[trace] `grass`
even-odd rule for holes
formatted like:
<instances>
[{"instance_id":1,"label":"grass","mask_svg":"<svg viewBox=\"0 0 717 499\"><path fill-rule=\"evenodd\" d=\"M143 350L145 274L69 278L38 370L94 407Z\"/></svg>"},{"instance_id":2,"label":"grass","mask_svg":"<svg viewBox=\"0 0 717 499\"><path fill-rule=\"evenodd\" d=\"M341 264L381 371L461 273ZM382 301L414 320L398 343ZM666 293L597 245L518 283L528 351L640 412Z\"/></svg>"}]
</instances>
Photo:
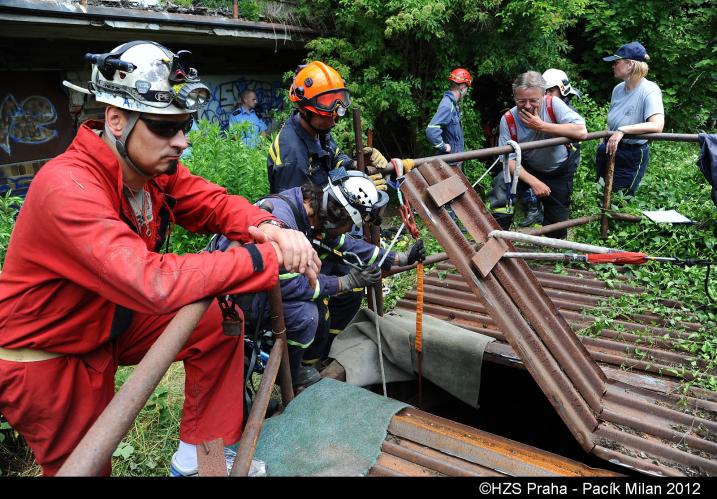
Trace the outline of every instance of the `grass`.
<instances>
[{"instance_id":1,"label":"grass","mask_svg":"<svg viewBox=\"0 0 717 499\"><path fill-rule=\"evenodd\" d=\"M181 410L184 399L184 370L181 362L175 362L171 366L136 419L134 424L113 455L113 476L167 476L171 457L177 448ZM117 389L126 380L133 371L133 367L120 367L116 377Z\"/></svg>"},{"instance_id":2,"label":"grass","mask_svg":"<svg viewBox=\"0 0 717 499\"><path fill-rule=\"evenodd\" d=\"M178 445L179 424L184 396L184 372L182 363L173 363L153 393L113 455L113 476L168 476L170 460ZM21 438L14 431L7 430L0 432L0 476L41 476L41 468L35 464L32 453ZM120 387L133 371L134 367L119 367L116 377L116 388Z\"/></svg>"}]
</instances>

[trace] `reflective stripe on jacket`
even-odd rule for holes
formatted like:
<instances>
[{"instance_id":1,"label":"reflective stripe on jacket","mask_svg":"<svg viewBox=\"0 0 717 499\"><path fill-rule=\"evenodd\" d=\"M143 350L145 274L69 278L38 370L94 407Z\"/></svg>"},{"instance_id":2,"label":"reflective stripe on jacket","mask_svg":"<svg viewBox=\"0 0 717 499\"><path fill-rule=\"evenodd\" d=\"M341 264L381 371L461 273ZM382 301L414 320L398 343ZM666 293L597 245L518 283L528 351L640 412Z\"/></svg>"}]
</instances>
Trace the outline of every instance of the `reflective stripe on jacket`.
<instances>
[{"instance_id":1,"label":"reflective stripe on jacket","mask_svg":"<svg viewBox=\"0 0 717 499\"><path fill-rule=\"evenodd\" d=\"M270 147L267 159L268 176L271 193L277 193L295 187L299 187L310 181L313 185L322 186L328 183L328 171L342 166L348 169L352 168L352 159L340 150L330 133L314 138L300 124L300 115L296 112L286 121Z\"/></svg>"},{"instance_id":2,"label":"reflective stripe on jacket","mask_svg":"<svg viewBox=\"0 0 717 499\"><path fill-rule=\"evenodd\" d=\"M438 153L444 153L446 150L445 144L449 144L451 148L450 153L458 153L464 151L464 140L461 122L461 112L455 97L451 91L446 90L436 112L426 129L426 136L430 144L436 148Z\"/></svg>"}]
</instances>

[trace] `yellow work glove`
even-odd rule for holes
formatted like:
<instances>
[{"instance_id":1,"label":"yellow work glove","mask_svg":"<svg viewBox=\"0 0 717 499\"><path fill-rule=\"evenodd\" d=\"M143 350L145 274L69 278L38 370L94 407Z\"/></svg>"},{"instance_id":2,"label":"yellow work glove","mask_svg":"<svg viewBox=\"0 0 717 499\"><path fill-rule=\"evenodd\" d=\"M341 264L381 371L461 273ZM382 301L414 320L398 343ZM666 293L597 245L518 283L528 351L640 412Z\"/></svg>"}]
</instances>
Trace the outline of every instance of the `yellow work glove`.
<instances>
[{"instance_id":1,"label":"yellow work glove","mask_svg":"<svg viewBox=\"0 0 717 499\"><path fill-rule=\"evenodd\" d=\"M388 162L378 149L369 147L364 147L363 153L370 156L370 160L372 165L378 169L381 170L385 169L388 163Z\"/></svg>"},{"instance_id":2,"label":"yellow work glove","mask_svg":"<svg viewBox=\"0 0 717 499\"><path fill-rule=\"evenodd\" d=\"M392 158L390 162L392 164L388 168L389 171L394 171L397 178L401 177L410 172L414 165L413 159L407 158L402 159L396 158Z\"/></svg>"},{"instance_id":3,"label":"yellow work glove","mask_svg":"<svg viewBox=\"0 0 717 499\"><path fill-rule=\"evenodd\" d=\"M387 191L387 183L385 179L381 173L376 173L378 174L370 175L369 177L373 182L377 190L383 191Z\"/></svg>"}]
</instances>

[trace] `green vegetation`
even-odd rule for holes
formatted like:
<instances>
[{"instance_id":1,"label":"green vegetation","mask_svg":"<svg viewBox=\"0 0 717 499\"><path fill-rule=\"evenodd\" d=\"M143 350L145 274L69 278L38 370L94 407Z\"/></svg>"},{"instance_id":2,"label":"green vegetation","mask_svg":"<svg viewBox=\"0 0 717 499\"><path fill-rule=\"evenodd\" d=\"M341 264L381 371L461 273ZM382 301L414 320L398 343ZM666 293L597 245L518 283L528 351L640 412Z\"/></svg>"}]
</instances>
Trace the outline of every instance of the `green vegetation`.
<instances>
[{"instance_id":1,"label":"green vegetation","mask_svg":"<svg viewBox=\"0 0 717 499\"><path fill-rule=\"evenodd\" d=\"M188 8L190 7L199 8L231 14L233 6L233 0L161 0L165 7L172 5ZM264 0L240 0L237 2L238 10L238 15L240 19L256 21L260 20L264 4Z\"/></svg>"},{"instance_id":2,"label":"green vegetation","mask_svg":"<svg viewBox=\"0 0 717 499\"><path fill-rule=\"evenodd\" d=\"M608 102L615 83L609 64L600 58L613 53L622 44L636 39L645 44L651 57L649 77L663 88L668 129L689 132L715 127L717 100L714 83L717 78L717 49L713 41L717 17L717 10L707 2L687 0L671 2L641 2L638 7L631 0L409 0L300 0L296 13L325 35L308 42L309 57L322 59L337 68L345 78L366 121L373 125L379 147L393 157L421 157L430 151L424 137L424 129L447 85L447 74L457 66L467 67L474 76L474 87L463 107L467 149L477 148L484 143L483 127L492 128L502 108L512 106L510 84L517 74L530 69L542 71L550 67L560 67L570 75L573 82L602 106Z\"/></svg>"},{"instance_id":3,"label":"green vegetation","mask_svg":"<svg viewBox=\"0 0 717 499\"><path fill-rule=\"evenodd\" d=\"M270 143L267 139L261 137L257 148L247 147L241 140L242 132L252 125L245 123L232 127L226 132L222 132L218 124L202 120L199 124L199 130L190 133L189 138L192 145L191 156L183 161L192 172L226 188L229 193L243 196L252 202L269 193L266 160L268 147ZM200 251L209 240L209 236L192 234L180 227L175 227L172 234L172 251L181 254Z\"/></svg>"},{"instance_id":4,"label":"green vegetation","mask_svg":"<svg viewBox=\"0 0 717 499\"><path fill-rule=\"evenodd\" d=\"M11 190L0 196L0 268L1 270L5 258L7 247L9 243L12 230L14 226L16 216L23 200L21 197L13 195Z\"/></svg>"}]
</instances>

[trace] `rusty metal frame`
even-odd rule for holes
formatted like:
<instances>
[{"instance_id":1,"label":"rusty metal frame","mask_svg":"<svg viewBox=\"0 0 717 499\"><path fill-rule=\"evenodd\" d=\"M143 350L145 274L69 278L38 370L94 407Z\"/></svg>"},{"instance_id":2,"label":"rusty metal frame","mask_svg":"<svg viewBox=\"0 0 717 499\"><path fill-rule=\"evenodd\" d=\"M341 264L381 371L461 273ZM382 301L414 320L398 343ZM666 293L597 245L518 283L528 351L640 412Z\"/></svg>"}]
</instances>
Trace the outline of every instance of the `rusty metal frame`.
<instances>
[{"instance_id":1,"label":"rusty metal frame","mask_svg":"<svg viewBox=\"0 0 717 499\"><path fill-rule=\"evenodd\" d=\"M213 298L207 298L180 309L137 366L59 470L56 476L98 476L111 459L112 454L167 371L212 302ZM268 402L270 393L281 363L280 383L283 401L287 405L293 398L286 343L280 288L278 283L270 292L275 343L272 349L273 354L265 371L267 382L262 379L260 389L241 440L239 451L232 472L247 474Z\"/></svg>"},{"instance_id":2,"label":"rusty metal frame","mask_svg":"<svg viewBox=\"0 0 717 499\"><path fill-rule=\"evenodd\" d=\"M564 476L580 477L603 476L620 476L614 472L592 468L561 456L471 427L430 414L415 408L405 408L394 416L389 425L387 437L382 446L382 452L373 468L369 472L369 476L490 476L501 477L508 476Z\"/></svg>"},{"instance_id":3,"label":"rusty metal frame","mask_svg":"<svg viewBox=\"0 0 717 499\"><path fill-rule=\"evenodd\" d=\"M486 305L484 309L524 364L580 445L587 451L609 460L648 473L663 475L717 475L717 422L699 413L683 414L671 407L666 407L652 394L607 378L577 337L527 265L519 260L501 260L484 279L477 271L473 261L476 251L473 243L468 241L444 209L436 206L427 189L453 175L469 186L463 174L438 161L420 166L408 174L402 188L404 194L438 240L474 295ZM451 203L451 207L473 238L479 243L485 242L487 234L498 227L475 192L471 189ZM677 420L686 430L673 427ZM692 428L708 435L701 438Z\"/></svg>"},{"instance_id":4,"label":"rusty metal frame","mask_svg":"<svg viewBox=\"0 0 717 499\"><path fill-rule=\"evenodd\" d=\"M277 284L270 292L269 296L272 312L272 326L274 342L264 373L239 444L237 455L229 476L247 476L249 471L265 416L273 387L278 375L279 377L283 404L288 404L293 398L292 382L290 373L286 333L281 295L280 285Z\"/></svg>"}]
</instances>

